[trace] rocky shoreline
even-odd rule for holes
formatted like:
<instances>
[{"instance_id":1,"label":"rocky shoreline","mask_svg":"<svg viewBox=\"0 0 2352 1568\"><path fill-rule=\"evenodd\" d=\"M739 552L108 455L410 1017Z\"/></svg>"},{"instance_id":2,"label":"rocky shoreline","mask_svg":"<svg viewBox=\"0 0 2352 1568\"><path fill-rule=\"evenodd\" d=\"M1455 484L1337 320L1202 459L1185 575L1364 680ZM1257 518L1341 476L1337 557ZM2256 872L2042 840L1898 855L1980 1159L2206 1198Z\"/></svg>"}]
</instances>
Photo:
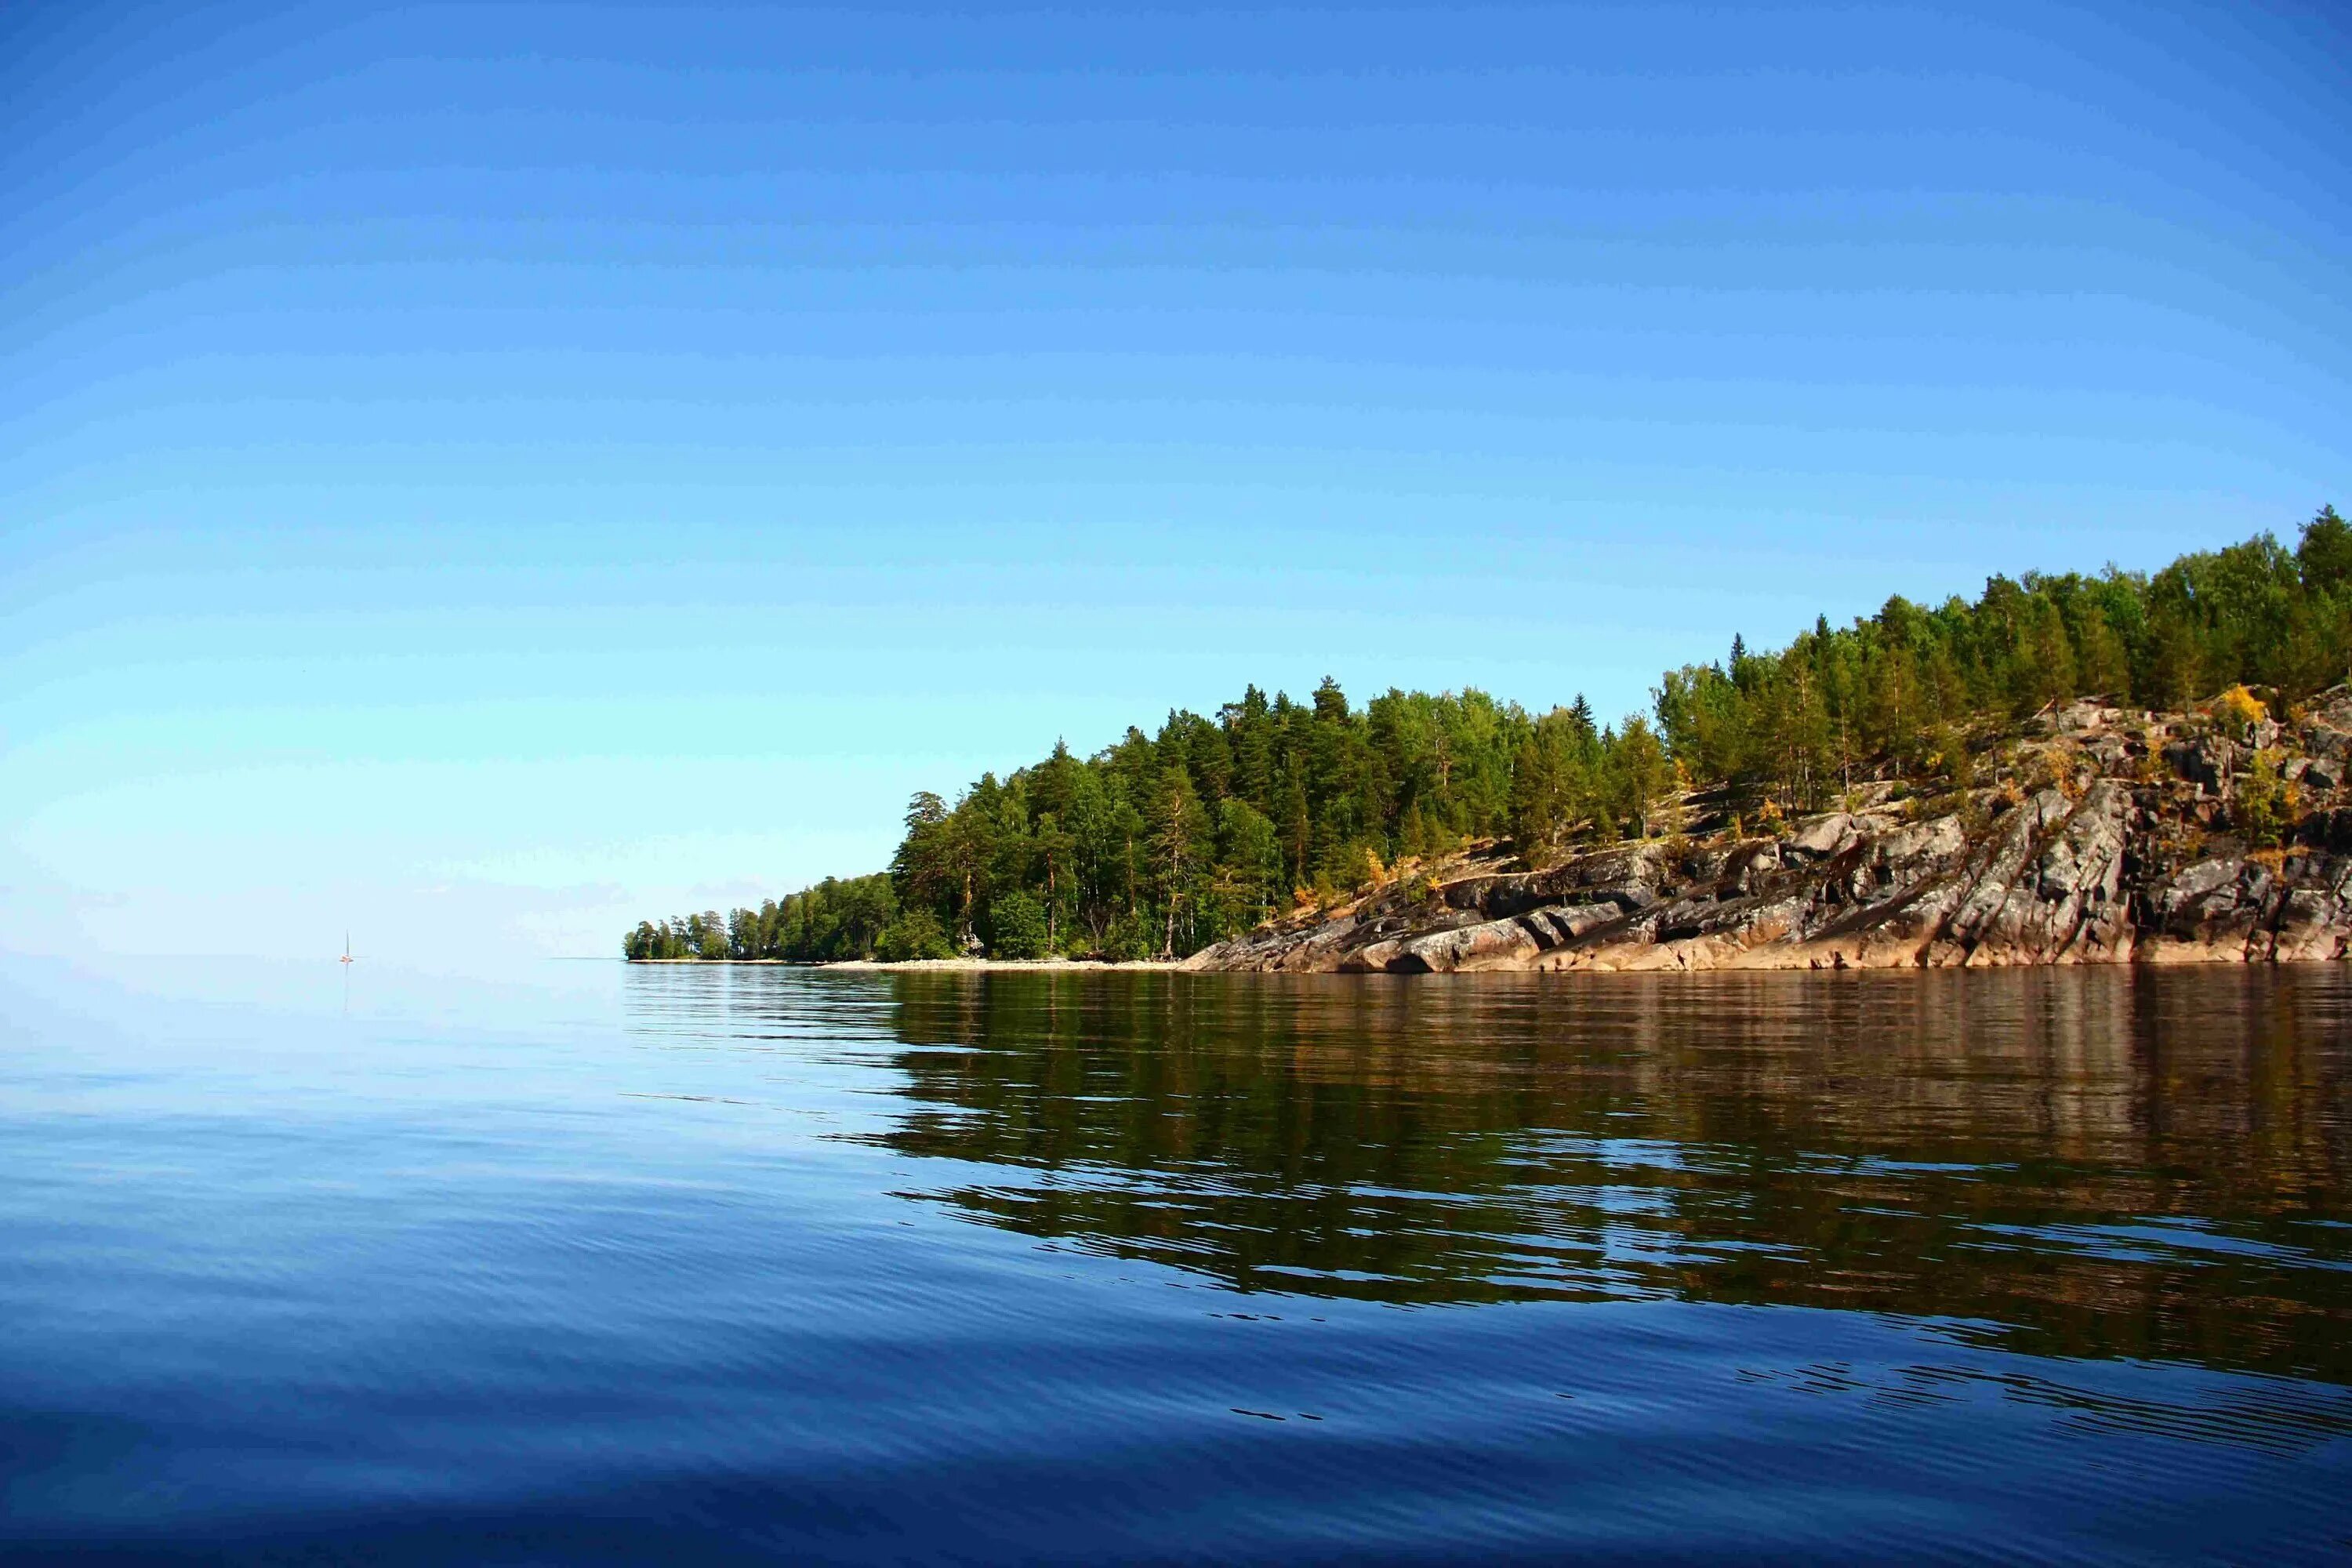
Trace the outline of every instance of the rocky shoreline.
<instances>
[{"instance_id":1,"label":"rocky shoreline","mask_svg":"<svg viewBox=\"0 0 2352 1568\"><path fill-rule=\"evenodd\" d=\"M775 967L849 971L986 973L1150 972L1191 968L1186 961L1154 959L1117 961L1058 956L1040 959L1010 959L967 956L952 958L886 961L870 959L805 961L762 958L624 958L621 963L641 966Z\"/></svg>"},{"instance_id":2,"label":"rocky shoreline","mask_svg":"<svg viewBox=\"0 0 2352 1568\"><path fill-rule=\"evenodd\" d=\"M1329 909L1292 916L1195 954L1184 967L1208 972L1435 973L1486 971L1813 969L2343 960L2352 939L2352 689L2336 688L2286 725L2242 710L2163 715L2082 702L2038 715L2022 731L1989 743L1953 786L1930 796L1886 781L1850 790L1845 808L1744 834L1722 799L1685 797L1694 831L1678 838L1622 843L1532 869L1498 845L1481 845Z\"/></svg>"}]
</instances>

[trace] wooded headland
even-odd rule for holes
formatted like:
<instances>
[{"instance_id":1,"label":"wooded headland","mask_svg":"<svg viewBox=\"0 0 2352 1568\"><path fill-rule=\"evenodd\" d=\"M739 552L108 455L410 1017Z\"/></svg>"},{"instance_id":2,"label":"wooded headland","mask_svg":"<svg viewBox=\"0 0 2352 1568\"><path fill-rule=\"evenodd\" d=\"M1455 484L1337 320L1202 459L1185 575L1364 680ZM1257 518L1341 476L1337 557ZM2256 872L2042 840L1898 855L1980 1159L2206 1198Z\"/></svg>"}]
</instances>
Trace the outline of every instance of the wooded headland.
<instances>
[{"instance_id":1,"label":"wooded headland","mask_svg":"<svg viewBox=\"0 0 2352 1568\"><path fill-rule=\"evenodd\" d=\"M1328 679L1304 703L1251 688L1212 717L1180 710L1087 757L1062 746L1003 777L989 773L953 797L917 794L888 870L816 885L753 909L642 922L624 940L627 957L899 961L976 955L1270 965L1250 942L1357 918L1376 900L1481 876L1575 879L1596 856L1619 852L1649 866L1651 902L1747 876L1752 898L1762 845L1792 874L1822 818L1840 817L1858 839L1947 821L1961 841L1919 878L1947 878L2031 810L2037 828L2012 848L2039 855L2093 803L2117 839L2115 888L2137 934L2158 929L2162 879L2210 862L2237 865L2241 899L2275 935L2295 876L2315 875L2346 819L2340 738L2352 720L2336 689L2352 665L2352 528L2329 507L2304 525L2292 550L2270 535L2180 558L2158 572L1999 575L1978 598L1922 606L1898 596L1844 627L1821 620L1781 649L1756 652L1734 636L1725 659L1664 672L1649 711L1602 725L1581 697L1539 714L1479 692L1386 692L1359 708ZM1982 938L1923 937L1912 963L1942 940L1972 952ZM2241 884L2247 865L2269 868L2266 890Z\"/></svg>"}]
</instances>

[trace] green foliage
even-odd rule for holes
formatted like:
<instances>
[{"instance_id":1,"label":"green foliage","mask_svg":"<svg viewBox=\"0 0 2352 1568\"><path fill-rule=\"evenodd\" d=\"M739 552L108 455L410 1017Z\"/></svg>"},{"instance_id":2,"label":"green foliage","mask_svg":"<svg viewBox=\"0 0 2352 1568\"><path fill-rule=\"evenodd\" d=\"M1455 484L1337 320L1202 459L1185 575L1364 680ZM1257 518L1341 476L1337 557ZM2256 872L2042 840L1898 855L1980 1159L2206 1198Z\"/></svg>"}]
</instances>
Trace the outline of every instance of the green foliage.
<instances>
[{"instance_id":1,"label":"green foliage","mask_svg":"<svg viewBox=\"0 0 2352 1568\"><path fill-rule=\"evenodd\" d=\"M2306 589L2333 592L2352 582L2352 524L2347 524L2331 505L2324 508L2305 528L2296 553L2297 571Z\"/></svg>"},{"instance_id":2,"label":"green foliage","mask_svg":"<svg viewBox=\"0 0 2352 1568\"><path fill-rule=\"evenodd\" d=\"M882 931L898 915L898 899L889 876L878 874L846 880L829 878L779 902L768 900L759 910L739 909L723 919L713 910L661 922L642 921L624 941L625 956L634 959L761 959L813 962L872 958Z\"/></svg>"},{"instance_id":3,"label":"green foliage","mask_svg":"<svg viewBox=\"0 0 2352 1568\"><path fill-rule=\"evenodd\" d=\"M2275 847L2284 842L2294 818L2294 785L2282 778L2279 752L2263 749L2254 753L2245 773L2238 779L2232 821L2251 847Z\"/></svg>"},{"instance_id":4,"label":"green foliage","mask_svg":"<svg viewBox=\"0 0 2352 1568\"><path fill-rule=\"evenodd\" d=\"M706 919L697 954L700 958L708 960L724 959L730 956L729 934L723 924L714 920Z\"/></svg>"},{"instance_id":5,"label":"green foliage","mask_svg":"<svg viewBox=\"0 0 2352 1568\"><path fill-rule=\"evenodd\" d=\"M1963 787L1969 783L1971 770L1970 755L1964 737L1958 729L1948 721L1938 721L1927 732L1924 745L1919 752L1922 765L1921 776L1926 781L1951 788Z\"/></svg>"},{"instance_id":6,"label":"green foliage","mask_svg":"<svg viewBox=\"0 0 2352 1568\"><path fill-rule=\"evenodd\" d=\"M937 918L928 910L917 908L905 910L881 933L873 956L887 962L944 959L954 956L954 947Z\"/></svg>"},{"instance_id":7,"label":"green foliage","mask_svg":"<svg viewBox=\"0 0 2352 1568\"><path fill-rule=\"evenodd\" d=\"M1036 959L1047 955L1049 938L1045 909L1039 900L1026 892L1016 889L996 898L992 908L992 934L988 948L992 956L1012 959Z\"/></svg>"},{"instance_id":8,"label":"green foliage","mask_svg":"<svg viewBox=\"0 0 2352 1568\"><path fill-rule=\"evenodd\" d=\"M1794 809L1816 809L1834 797L1855 768L1885 761L1918 780L1956 780L1958 759L1948 738L1978 721L2011 721L2053 701L2090 695L2153 709L2176 709L2236 682L2270 688L2289 702L2343 679L2352 658L2352 529L2329 508L2312 519L2292 554L2268 534L2220 551L2185 555L2152 576L2110 570L2099 575L1993 577L1974 605L1956 598L1929 610L1898 597L1844 629L1819 622L1779 653L1752 654L1738 643L1728 667L1703 664L1667 673L1654 696L1668 750L1699 781L1730 784L1748 802L1770 795Z\"/></svg>"},{"instance_id":9,"label":"green foliage","mask_svg":"<svg viewBox=\"0 0 2352 1568\"><path fill-rule=\"evenodd\" d=\"M1218 805L1215 856L1210 885L1209 920L1218 930L1244 931L1276 912L1280 896L1287 890L1278 835L1272 820L1244 799L1229 798Z\"/></svg>"},{"instance_id":10,"label":"green foliage","mask_svg":"<svg viewBox=\"0 0 2352 1568\"><path fill-rule=\"evenodd\" d=\"M1994 576L1978 599L1923 607L1899 596L1843 628L1820 619L1780 650L1758 652L1735 637L1727 660L1667 671L1654 694L1654 712L1601 729L1585 700L1538 715L1476 690L1434 694L1390 689L1359 709L1329 678L1304 703L1253 687L1211 717L1182 710L1084 757L1064 746L1004 777L985 773L952 802L929 791L913 797L887 876L824 883L761 910L639 925L624 942L630 956L944 956L984 939L992 948L1129 959L1191 952L1300 903L1339 901L1377 866L1441 853L1471 838L1507 837L1537 863L1619 835L1680 837L1684 786L1726 791L1731 816L1769 834L1846 795L1860 779L1894 773L1943 796L1969 784L1968 735L2080 695L2173 710L2236 683L2263 688L2281 708L2343 679L2352 657L2352 528L2328 508L2310 521L2293 552L2269 536L2179 559L2158 573Z\"/></svg>"},{"instance_id":11,"label":"green foliage","mask_svg":"<svg viewBox=\"0 0 2352 1568\"><path fill-rule=\"evenodd\" d=\"M1153 929L1140 918L1122 917L1113 921L1098 947L1097 956L1116 962L1133 962L1151 958L1155 944Z\"/></svg>"}]
</instances>

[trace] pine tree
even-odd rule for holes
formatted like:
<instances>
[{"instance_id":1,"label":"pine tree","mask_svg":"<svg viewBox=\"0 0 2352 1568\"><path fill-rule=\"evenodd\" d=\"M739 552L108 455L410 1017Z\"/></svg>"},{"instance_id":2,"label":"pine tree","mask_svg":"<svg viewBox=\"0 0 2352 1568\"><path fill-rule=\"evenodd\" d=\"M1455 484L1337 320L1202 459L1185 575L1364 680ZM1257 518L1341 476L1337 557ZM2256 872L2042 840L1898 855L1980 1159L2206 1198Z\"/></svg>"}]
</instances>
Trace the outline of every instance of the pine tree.
<instances>
[{"instance_id":1,"label":"pine tree","mask_svg":"<svg viewBox=\"0 0 2352 1568\"><path fill-rule=\"evenodd\" d=\"M1520 858L1532 868L1541 868L1551 862L1561 824L1562 809L1556 763L1546 748L1531 738L1521 745L1514 760L1513 779L1509 805L1511 834Z\"/></svg>"},{"instance_id":2,"label":"pine tree","mask_svg":"<svg viewBox=\"0 0 2352 1568\"><path fill-rule=\"evenodd\" d=\"M1186 770L1173 766L1165 772L1155 801L1150 846L1164 912L1164 935L1160 949L1162 956L1172 956L1179 914L1191 893L1192 879L1209 830L1208 819Z\"/></svg>"}]
</instances>

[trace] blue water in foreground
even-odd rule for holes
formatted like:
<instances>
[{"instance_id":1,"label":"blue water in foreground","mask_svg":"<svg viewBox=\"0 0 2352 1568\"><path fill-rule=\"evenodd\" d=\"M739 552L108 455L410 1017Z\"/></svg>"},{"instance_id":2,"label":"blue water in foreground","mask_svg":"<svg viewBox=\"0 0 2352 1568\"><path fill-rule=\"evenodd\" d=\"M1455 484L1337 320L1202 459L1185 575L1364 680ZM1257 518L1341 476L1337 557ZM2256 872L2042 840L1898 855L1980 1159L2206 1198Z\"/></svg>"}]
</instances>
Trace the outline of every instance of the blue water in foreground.
<instances>
[{"instance_id":1,"label":"blue water in foreground","mask_svg":"<svg viewBox=\"0 0 2352 1568\"><path fill-rule=\"evenodd\" d=\"M179 969L118 978L0 968L0 1556L10 1560L396 1563L1633 1561L2321 1562L2352 1552L2352 981L2340 972L1428 979L867 974L543 963L491 984L384 973Z\"/></svg>"}]
</instances>

